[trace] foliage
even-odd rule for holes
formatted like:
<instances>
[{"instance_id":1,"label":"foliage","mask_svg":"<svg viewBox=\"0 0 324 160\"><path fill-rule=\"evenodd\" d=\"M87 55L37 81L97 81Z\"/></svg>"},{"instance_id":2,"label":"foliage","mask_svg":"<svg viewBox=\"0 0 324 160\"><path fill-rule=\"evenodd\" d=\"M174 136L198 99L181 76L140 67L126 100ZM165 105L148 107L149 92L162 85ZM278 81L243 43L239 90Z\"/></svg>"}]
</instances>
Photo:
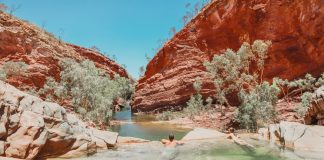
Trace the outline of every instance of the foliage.
<instances>
[{"instance_id":1,"label":"foliage","mask_svg":"<svg viewBox=\"0 0 324 160\"><path fill-rule=\"evenodd\" d=\"M289 83L288 86L290 88L298 88L301 92L306 91L313 91L320 87L320 86L324 85L324 72L318 79L314 78L311 74L306 74L304 79L301 79L295 80Z\"/></svg>"},{"instance_id":2,"label":"foliage","mask_svg":"<svg viewBox=\"0 0 324 160\"><path fill-rule=\"evenodd\" d=\"M256 130L259 124L262 123L266 123L273 119L276 115L274 107L278 99L277 96L278 95L280 90L279 89L275 84L271 85L267 82L263 82L262 84L255 86L257 87L249 92L245 92L243 89L239 94L239 96L242 102L240 106L236 111L235 116L236 121L238 122L244 127L251 130Z\"/></svg>"},{"instance_id":3,"label":"foliage","mask_svg":"<svg viewBox=\"0 0 324 160\"><path fill-rule=\"evenodd\" d=\"M202 82L198 79L197 78L193 84L193 87L195 90L197 94L199 94L201 90L201 88Z\"/></svg>"},{"instance_id":4,"label":"foliage","mask_svg":"<svg viewBox=\"0 0 324 160\"><path fill-rule=\"evenodd\" d=\"M171 111L166 111L160 114L158 114L156 118L159 120L167 121L171 120L175 118L175 114Z\"/></svg>"},{"instance_id":5,"label":"foliage","mask_svg":"<svg viewBox=\"0 0 324 160\"><path fill-rule=\"evenodd\" d=\"M13 61L7 61L9 62L5 62L2 67L4 72L5 72L6 76L26 76L26 73L28 65L24 62L20 61L17 62Z\"/></svg>"},{"instance_id":6,"label":"foliage","mask_svg":"<svg viewBox=\"0 0 324 160\"><path fill-rule=\"evenodd\" d=\"M302 100L300 105L297 106L296 110L297 114L301 117L304 117L305 113L306 113L307 109L311 103L312 99L312 94L309 92L305 92L301 97Z\"/></svg>"},{"instance_id":7,"label":"foliage","mask_svg":"<svg viewBox=\"0 0 324 160\"><path fill-rule=\"evenodd\" d=\"M139 77L142 77L145 73L145 67L143 66L142 65L139 69Z\"/></svg>"},{"instance_id":8,"label":"foliage","mask_svg":"<svg viewBox=\"0 0 324 160\"><path fill-rule=\"evenodd\" d=\"M90 48L90 49L96 51L96 52L100 52L100 51L99 47L98 47L94 45L91 47Z\"/></svg>"},{"instance_id":9,"label":"foliage","mask_svg":"<svg viewBox=\"0 0 324 160\"><path fill-rule=\"evenodd\" d=\"M29 88L27 91L27 93L34 96L38 96L38 94L36 90L32 88Z\"/></svg>"},{"instance_id":10,"label":"foliage","mask_svg":"<svg viewBox=\"0 0 324 160\"><path fill-rule=\"evenodd\" d=\"M1 70L0 71L0 80L5 81L7 77L7 75L5 71Z\"/></svg>"},{"instance_id":11,"label":"foliage","mask_svg":"<svg viewBox=\"0 0 324 160\"><path fill-rule=\"evenodd\" d=\"M205 108L208 108L206 109L211 108L213 100L211 97L209 97L206 99L206 103L207 103Z\"/></svg>"},{"instance_id":12,"label":"foliage","mask_svg":"<svg viewBox=\"0 0 324 160\"><path fill-rule=\"evenodd\" d=\"M228 48L223 54L214 56L211 62L205 62L204 64L209 74L213 78L216 91L216 98L221 105L229 105L226 95L232 93L239 92L242 90L250 90L254 88L261 82L262 82L262 78L265 60L267 57L267 51L272 42L267 41L257 40L251 45L247 43L243 43L239 50L236 52ZM251 73L250 66L256 64L257 69L252 72ZM222 114L224 114L222 109L221 107Z\"/></svg>"},{"instance_id":13,"label":"foliage","mask_svg":"<svg viewBox=\"0 0 324 160\"><path fill-rule=\"evenodd\" d=\"M10 6L9 9L9 15L12 16L13 14L14 13L19 9L21 8L21 4L15 5L17 4L14 4Z\"/></svg>"},{"instance_id":14,"label":"foliage","mask_svg":"<svg viewBox=\"0 0 324 160\"><path fill-rule=\"evenodd\" d=\"M188 10L184 16L182 17L182 21L185 26L193 17L194 19L194 16L198 14L201 9L206 5L212 1L209 0L201 0L201 1L196 3L193 5L190 4L192 3L188 3L184 6L189 9L191 10Z\"/></svg>"},{"instance_id":15,"label":"foliage","mask_svg":"<svg viewBox=\"0 0 324 160\"><path fill-rule=\"evenodd\" d=\"M277 86L279 86L286 99L287 99L289 95L296 93L304 94L302 93L305 92L312 92L321 86L324 85L324 74L323 72L319 78L315 78L310 74L306 74L304 78L296 79L298 80L288 81L286 78L285 80L275 77L273 80L273 82L277 84Z\"/></svg>"},{"instance_id":16,"label":"foliage","mask_svg":"<svg viewBox=\"0 0 324 160\"><path fill-rule=\"evenodd\" d=\"M38 92L38 94L42 95L46 95L46 100L49 101L55 101L53 94L54 95L60 95L59 92L60 91L59 88L60 88L59 83L57 83L53 77L48 77L46 78L46 82L43 87L44 88L41 88Z\"/></svg>"},{"instance_id":17,"label":"foliage","mask_svg":"<svg viewBox=\"0 0 324 160\"><path fill-rule=\"evenodd\" d=\"M201 112L206 111L204 110L208 107L203 105L203 99L201 93L200 95L201 85L201 81L198 79L197 78L193 84L193 88L195 89L196 93L190 97L189 102L188 100L187 105L181 112L175 113L177 112L167 111L166 111L157 115L157 119L162 120L170 120L179 117L189 117L190 119L194 119L194 116L201 114ZM207 106L211 106L212 100L210 97L209 99L205 100L207 101L209 105Z\"/></svg>"},{"instance_id":18,"label":"foliage","mask_svg":"<svg viewBox=\"0 0 324 160\"><path fill-rule=\"evenodd\" d=\"M194 90L195 88L196 93L189 98L191 99L187 102L187 106L183 111L185 115L189 116L189 118L193 119L195 115L197 115L199 111L203 108L203 101L201 93L200 95L201 85L201 81L197 79L196 80L193 84Z\"/></svg>"},{"instance_id":19,"label":"foliage","mask_svg":"<svg viewBox=\"0 0 324 160\"><path fill-rule=\"evenodd\" d=\"M60 61L59 65L63 69L60 75L61 77L61 82L57 82L52 78L48 78L46 83L39 93L49 95L48 99L63 100L70 100L75 109L75 111L79 113L85 117L83 118L88 118L96 123L101 124L109 124L109 120L112 116L112 112L113 102L117 97L130 98L133 92L134 88L130 81L124 77L116 76L112 79L106 75L105 71L97 68L94 63L88 60L83 61L79 63L74 60L66 58Z\"/></svg>"},{"instance_id":20,"label":"foliage","mask_svg":"<svg viewBox=\"0 0 324 160\"><path fill-rule=\"evenodd\" d=\"M288 99L290 94L291 95L296 93L302 95L301 98L301 104L296 106L295 110L300 117L302 117L305 115L306 111L312 100L312 96L311 92L315 91L318 88L324 85L324 74L323 72L319 78L315 78L310 74L306 74L304 78L301 78L293 81L283 80L279 78L275 78L274 77L273 82L279 86L286 99Z\"/></svg>"},{"instance_id":21,"label":"foliage","mask_svg":"<svg viewBox=\"0 0 324 160\"><path fill-rule=\"evenodd\" d=\"M115 75L112 82L114 87L115 87L116 92L118 97L120 97L124 99L128 100L132 98L132 95L135 89L135 87L129 79L122 77L118 76L120 75Z\"/></svg>"},{"instance_id":22,"label":"foliage","mask_svg":"<svg viewBox=\"0 0 324 160\"><path fill-rule=\"evenodd\" d=\"M203 102L201 94L194 94L187 103L187 107L183 110L184 114L188 116L189 118L193 119L195 115L197 115L199 111L203 108Z\"/></svg>"}]
</instances>

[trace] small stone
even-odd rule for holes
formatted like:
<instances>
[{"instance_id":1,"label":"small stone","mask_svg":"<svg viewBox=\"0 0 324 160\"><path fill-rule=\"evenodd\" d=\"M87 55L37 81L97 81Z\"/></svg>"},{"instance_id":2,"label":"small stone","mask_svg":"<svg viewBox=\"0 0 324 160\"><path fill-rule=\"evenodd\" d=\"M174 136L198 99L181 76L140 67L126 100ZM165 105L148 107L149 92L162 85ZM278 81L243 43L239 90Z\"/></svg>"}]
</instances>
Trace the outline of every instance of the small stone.
<instances>
[{"instance_id":1,"label":"small stone","mask_svg":"<svg viewBox=\"0 0 324 160\"><path fill-rule=\"evenodd\" d=\"M0 141L0 156L4 155L5 151L5 142L4 141Z\"/></svg>"},{"instance_id":2,"label":"small stone","mask_svg":"<svg viewBox=\"0 0 324 160\"><path fill-rule=\"evenodd\" d=\"M7 130L5 126L5 123L1 122L0 123L0 139L5 136L6 136L7 132Z\"/></svg>"}]
</instances>

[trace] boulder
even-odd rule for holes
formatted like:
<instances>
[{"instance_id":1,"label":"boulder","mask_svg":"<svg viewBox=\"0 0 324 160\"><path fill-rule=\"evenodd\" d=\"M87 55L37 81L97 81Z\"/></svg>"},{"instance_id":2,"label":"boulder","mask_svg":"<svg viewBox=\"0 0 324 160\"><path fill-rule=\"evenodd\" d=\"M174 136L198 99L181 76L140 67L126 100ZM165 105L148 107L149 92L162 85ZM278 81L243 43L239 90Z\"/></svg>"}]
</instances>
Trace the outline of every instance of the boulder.
<instances>
[{"instance_id":1,"label":"boulder","mask_svg":"<svg viewBox=\"0 0 324 160\"><path fill-rule=\"evenodd\" d=\"M0 155L8 157L23 159L32 159L44 157L48 157L65 156L63 157L76 156L88 153L96 152L97 149L107 149L108 147L112 147L116 144L118 133L106 131L100 131L86 126L77 116L67 113L63 107L55 103L46 102L36 97L32 96L20 91L7 83L0 81L0 119L1 117L0 130L0 143Z\"/></svg>"},{"instance_id":2,"label":"boulder","mask_svg":"<svg viewBox=\"0 0 324 160\"><path fill-rule=\"evenodd\" d=\"M324 127L322 126L312 126L305 130L303 134L299 139L295 140L294 145L294 149L298 151L300 150L304 150L318 152L324 152Z\"/></svg>"},{"instance_id":3,"label":"boulder","mask_svg":"<svg viewBox=\"0 0 324 160\"><path fill-rule=\"evenodd\" d=\"M324 86L322 86L316 90L313 95L312 99L313 99L304 117L304 120L305 124L312 125L320 125L324 126Z\"/></svg>"},{"instance_id":4,"label":"boulder","mask_svg":"<svg viewBox=\"0 0 324 160\"><path fill-rule=\"evenodd\" d=\"M258 131L258 138L264 140L268 140L269 138L269 129L267 128L260 128Z\"/></svg>"},{"instance_id":5,"label":"boulder","mask_svg":"<svg viewBox=\"0 0 324 160\"><path fill-rule=\"evenodd\" d=\"M93 137L93 138L97 144L104 144L100 146L103 148L109 148L114 147L117 142L118 134L119 133L104 131L102 131L94 129L92 130L91 130Z\"/></svg>"},{"instance_id":6,"label":"boulder","mask_svg":"<svg viewBox=\"0 0 324 160\"><path fill-rule=\"evenodd\" d=\"M283 145L285 147L292 149L296 152L298 152L301 154L314 153L313 155L319 155L315 153L322 153L324 152L324 126L310 126L302 124L295 122L287 122L283 121L279 124L271 125L267 128L263 128L259 129L259 138L260 136L262 140L263 139L265 134L271 135L266 139L274 142L278 142L279 145Z\"/></svg>"}]
</instances>

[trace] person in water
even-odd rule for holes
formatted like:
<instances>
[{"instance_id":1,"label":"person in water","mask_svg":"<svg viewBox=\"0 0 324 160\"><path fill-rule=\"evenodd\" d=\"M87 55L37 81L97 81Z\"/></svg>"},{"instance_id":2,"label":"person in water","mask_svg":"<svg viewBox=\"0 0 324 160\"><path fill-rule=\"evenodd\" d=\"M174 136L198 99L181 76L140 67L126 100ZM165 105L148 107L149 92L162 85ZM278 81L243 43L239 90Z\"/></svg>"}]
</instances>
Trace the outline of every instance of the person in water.
<instances>
[{"instance_id":1,"label":"person in water","mask_svg":"<svg viewBox=\"0 0 324 160\"><path fill-rule=\"evenodd\" d=\"M228 130L227 135L227 139L232 139L232 140L236 138L240 138L239 137L235 135L234 131L235 131L233 127L230 127Z\"/></svg>"},{"instance_id":2,"label":"person in water","mask_svg":"<svg viewBox=\"0 0 324 160\"><path fill-rule=\"evenodd\" d=\"M169 137L168 141L167 139L162 139L161 142L165 147L162 152L161 156L161 160L172 160L176 158L179 152L176 147L176 146L181 145L185 144L183 143L185 142L175 140L174 137L175 136L171 133L170 135L169 133Z\"/></svg>"},{"instance_id":3,"label":"person in water","mask_svg":"<svg viewBox=\"0 0 324 160\"><path fill-rule=\"evenodd\" d=\"M165 139L163 139L162 138L161 143L165 145L165 147L176 147L178 145L182 145L185 143L181 141L174 140L174 136L171 132L171 134L169 134L169 140Z\"/></svg>"},{"instance_id":4,"label":"person in water","mask_svg":"<svg viewBox=\"0 0 324 160\"><path fill-rule=\"evenodd\" d=\"M246 146L254 149L255 147L252 145L248 143L241 139L238 139L240 138L236 135L235 135L234 131L235 131L233 127L229 128L227 135L227 139L229 139L233 141L233 142L238 144L242 146Z\"/></svg>"}]
</instances>

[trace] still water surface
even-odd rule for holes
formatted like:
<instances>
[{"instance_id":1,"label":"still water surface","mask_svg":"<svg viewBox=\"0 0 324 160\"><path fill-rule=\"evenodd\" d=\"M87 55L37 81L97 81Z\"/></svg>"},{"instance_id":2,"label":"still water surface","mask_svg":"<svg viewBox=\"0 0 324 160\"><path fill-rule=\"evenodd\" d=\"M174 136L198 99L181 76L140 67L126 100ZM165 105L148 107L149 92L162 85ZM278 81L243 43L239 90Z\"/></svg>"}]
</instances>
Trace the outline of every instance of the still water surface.
<instances>
[{"instance_id":1,"label":"still water surface","mask_svg":"<svg viewBox=\"0 0 324 160\"><path fill-rule=\"evenodd\" d=\"M79 160L295 160L310 159L308 158L303 158L298 156L289 150L284 150L275 145L272 145L267 142L254 139L248 136L242 138L249 143L254 145L257 149L251 149L237 145L226 139L219 139L195 141L189 141L173 150L167 150L160 142L156 141L167 137L170 132L174 133L177 139L181 139L184 135L190 131L190 129L185 129L177 127L173 125L160 123L152 123L155 121L155 117L150 115L132 115L131 110L125 110L115 114L113 119L124 122L111 128L112 131L119 132L120 136L127 136L153 140L152 142L123 145L118 146L118 148L114 150L109 150L86 157L76 158Z\"/></svg>"},{"instance_id":2,"label":"still water surface","mask_svg":"<svg viewBox=\"0 0 324 160\"><path fill-rule=\"evenodd\" d=\"M156 119L154 115L134 115L132 114L130 109L125 109L124 111L118 112L114 114L113 119L116 120L120 121L123 123L116 125L111 126L111 131L118 132L120 136L129 137L135 137L150 140L156 140L158 141L162 139L167 137L170 133L174 134L176 139L180 139L186 135L191 129L182 128L175 125L170 124L166 123L155 123L153 122L157 120Z\"/></svg>"}]
</instances>

